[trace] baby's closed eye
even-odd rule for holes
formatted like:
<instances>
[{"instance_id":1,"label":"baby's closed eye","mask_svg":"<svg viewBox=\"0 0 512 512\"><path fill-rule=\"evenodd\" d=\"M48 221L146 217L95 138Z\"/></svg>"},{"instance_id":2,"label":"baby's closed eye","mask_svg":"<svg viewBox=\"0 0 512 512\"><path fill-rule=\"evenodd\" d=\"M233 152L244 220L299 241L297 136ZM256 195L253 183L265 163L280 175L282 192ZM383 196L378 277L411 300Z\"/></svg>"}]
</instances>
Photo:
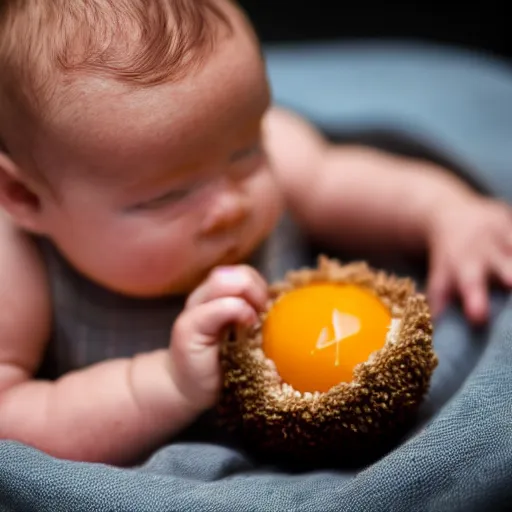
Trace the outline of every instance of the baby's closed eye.
<instances>
[{"instance_id":1,"label":"baby's closed eye","mask_svg":"<svg viewBox=\"0 0 512 512\"><path fill-rule=\"evenodd\" d=\"M178 189L169 191L153 199L135 205L134 209L139 210L153 210L161 208L168 205L173 204L185 199L191 194L193 189Z\"/></svg>"}]
</instances>

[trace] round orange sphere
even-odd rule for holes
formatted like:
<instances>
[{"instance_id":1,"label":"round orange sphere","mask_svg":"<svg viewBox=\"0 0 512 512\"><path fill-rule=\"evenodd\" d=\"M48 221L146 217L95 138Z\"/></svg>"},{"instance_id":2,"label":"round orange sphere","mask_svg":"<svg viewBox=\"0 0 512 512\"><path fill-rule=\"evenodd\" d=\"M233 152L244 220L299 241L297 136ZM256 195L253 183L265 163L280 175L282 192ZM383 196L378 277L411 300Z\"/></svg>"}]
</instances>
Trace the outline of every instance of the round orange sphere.
<instances>
[{"instance_id":1,"label":"round orange sphere","mask_svg":"<svg viewBox=\"0 0 512 512\"><path fill-rule=\"evenodd\" d=\"M270 309L262 327L263 349L266 356L274 362L282 380L299 392L325 392L340 382L350 382L353 377L353 370L356 365L367 360L370 354L384 346L388 330L391 324L391 315L389 310L376 295L361 287L350 285L319 283L297 288L281 296Z\"/></svg>"}]
</instances>

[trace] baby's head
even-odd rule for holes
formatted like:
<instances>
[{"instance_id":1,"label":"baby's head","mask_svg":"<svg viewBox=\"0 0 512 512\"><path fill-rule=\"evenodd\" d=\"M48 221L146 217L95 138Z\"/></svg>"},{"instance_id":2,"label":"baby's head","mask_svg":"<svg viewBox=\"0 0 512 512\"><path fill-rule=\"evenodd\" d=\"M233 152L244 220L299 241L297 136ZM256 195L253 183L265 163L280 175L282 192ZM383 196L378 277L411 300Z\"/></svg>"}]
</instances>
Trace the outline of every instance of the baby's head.
<instances>
[{"instance_id":1,"label":"baby's head","mask_svg":"<svg viewBox=\"0 0 512 512\"><path fill-rule=\"evenodd\" d=\"M76 268L104 286L132 295L145 296L187 292L213 265L234 263L249 255L273 227L281 210L279 194L261 146L261 119L270 102L264 67L255 36L240 10L228 0L56 0L6 0L0 10L0 203L21 228L50 238Z\"/></svg>"}]
</instances>

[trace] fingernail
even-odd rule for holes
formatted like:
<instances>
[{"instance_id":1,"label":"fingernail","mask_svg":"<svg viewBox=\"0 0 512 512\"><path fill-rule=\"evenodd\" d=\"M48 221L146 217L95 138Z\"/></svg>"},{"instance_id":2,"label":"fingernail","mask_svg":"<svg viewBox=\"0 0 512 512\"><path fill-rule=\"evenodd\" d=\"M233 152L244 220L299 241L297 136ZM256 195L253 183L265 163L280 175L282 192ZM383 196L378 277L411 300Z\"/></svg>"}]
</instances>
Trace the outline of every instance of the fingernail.
<instances>
[{"instance_id":1,"label":"fingernail","mask_svg":"<svg viewBox=\"0 0 512 512\"><path fill-rule=\"evenodd\" d=\"M223 281L231 282L233 283L237 283L241 281L239 270L232 266L221 266L217 267L215 271L219 274Z\"/></svg>"}]
</instances>

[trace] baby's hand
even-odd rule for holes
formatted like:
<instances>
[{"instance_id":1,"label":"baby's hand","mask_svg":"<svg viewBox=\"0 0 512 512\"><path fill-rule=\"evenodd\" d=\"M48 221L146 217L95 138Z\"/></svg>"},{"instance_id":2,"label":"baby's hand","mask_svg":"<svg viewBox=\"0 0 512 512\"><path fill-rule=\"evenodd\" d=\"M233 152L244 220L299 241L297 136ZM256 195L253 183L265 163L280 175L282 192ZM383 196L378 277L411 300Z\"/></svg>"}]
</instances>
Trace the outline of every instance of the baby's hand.
<instances>
[{"instance_id":1,"label":"baby's hand","mask_svg":"<svg viewBox=\"0 0 512 512\"><path fill-rule=\"evenodd\" d=\"M267 285L261 276L251 267L241 266L220 267L212 271L208 278L189 297L184 310L175 323L172 334L170 351L171 355L171 374L177 387L185 399L192 405L202 411L215 403L221 385L221 371L219 359L219 346L228 325L235 324L250 326L258 320L258 312L264 309L267 298Z\"/></svg>"},{"instance_id":2,"label":"baby's hand","mask_svg":"<svg viewBox=\"0 0 512 512\"><path fill-rule=\"evenodd\" d=\"M455 201L440 203L442 205L436 212L432 212L430 235L430 257L431 261L428 288L428 294L434 314L439 314L445 307L454 292L460 294L466 315L472 322L479 323L486 321L489 311L488 287L490 279L497 279L502 284L508 287L512 286L512 208L505 203L474 195L470 195Z\"/></svg>"}]
</instances>

